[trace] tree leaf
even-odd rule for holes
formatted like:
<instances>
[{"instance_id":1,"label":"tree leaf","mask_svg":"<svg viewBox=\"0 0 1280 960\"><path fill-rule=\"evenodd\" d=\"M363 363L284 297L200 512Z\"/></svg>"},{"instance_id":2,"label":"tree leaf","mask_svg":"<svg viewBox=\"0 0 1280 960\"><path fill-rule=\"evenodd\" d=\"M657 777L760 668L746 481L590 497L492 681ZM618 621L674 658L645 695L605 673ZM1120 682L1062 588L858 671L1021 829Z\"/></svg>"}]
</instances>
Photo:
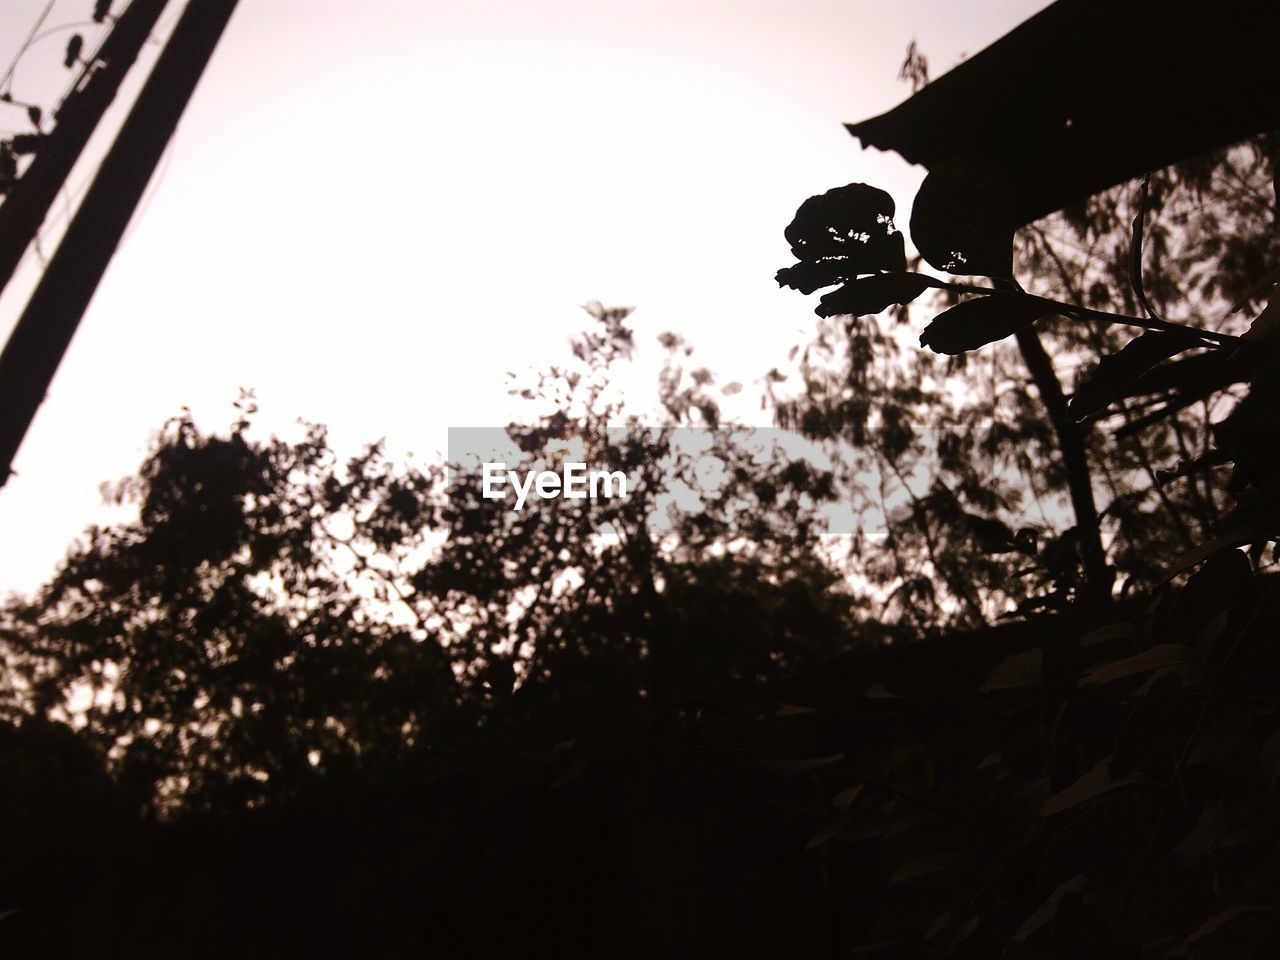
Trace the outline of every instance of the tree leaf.
<instances>
[{"instance_id":1,"label":"tree leaf","mask_svg":"<svg viewBox=\"0 0 1280 960\"><path fill-rule=\"evenodd\" d=\"M1206 921L1197 930L1187 937L1187 944L1197 943L1207 938L1222 927L1243 916L1273 913L1278 909L1274 906L1263 904L1255 905L1239 905L1231 907L1217 914Z\"/></svg>"},{"instance_id":2,"label":"tree leaf","mask_svg":"<svg viewBox=\"0 0 1280 960\"><path fill-rule=\"evenodd\" d=\"M71 68L79 60L83 47L83 37L78 32L70 38L66 47L64 57L64 67Z\"/></svg>"},{"instance_id":3,"label":"tree leaf","mask_svg":"<svg viewBox=\"0 0 1280 960\"><path fill-rule=\"evenodd\" d=\"M784 232L793 254L801 263L778 272L778 282L806 293L863 275L886 271L906 271L905 240L893 224L894 202L886 192L862 183L852 183L806 199Z\"/></svg>"},{"instance_id":4,"label":"tree leaf","mask_svg":"<svg viewBox=\"0 0 1280 960\"><path fill-rule=\"evenodd\" d=\"M1213 554L1188 579L1179 592L1169 612L1165 625L1166 639L1176 642L1193 642L1204 628L1220 614L1248 600L1254 593L1253 569L1246 553L1237 549L1228 549Z\"/></svg>"},{"instance_id":5,"label":"tree leaf","mask_svg":"<svg viewBox=\"0 0 1280 960\"><path fill-rule=\"evenodd\" d=\"M892 198L887 192L863 183L852 183L809 198L800 207L784 233L796 258L807 259L845 254L853 236L861 232L870 235L887 235L893 231L891 226L896 207Z\"/></svg>"},{"instance_id":6,"label":"tree leaf","mask_svg":"<svg viewBox=\"0 0 1280 960\"><path fill-rule=\"evenodd\" d=\"M825 845L828 841L839 834L842 830L853 822L853 818L849 816L842 816L828 824L816 833L806 842L805 850L809 851Z\"/></svg>"},{"instance_id":7,"label":"tree leaf","mask_svg":"<svg viewBox=\"0 0 1280 960\"><path fill-rule=\"evenodd\" d=\"M847 279L848 263L842 259L826 259L815 261L803 261L777 271L775 278L780 287L789 287L807 295L821 288L836 285Z\"/></svg>"},{"instance_id":8,"label":"tree leaf","mask_svg":"<svg viewBox=\"0 0 1280 960\"><path fill-rule=\"evenodd\" d=\"M832 806L838 811L842 813L847 813L854 803L862 793L863 787L862 783L841 791L832 799Z\"/></svg>"},{"instance_id":9,"label":"tree leaf","mask_svg":"<svg viewBox=\"0 0 1280 960\"><path fill-rule=\"evenodd\" d=\"M1197 662L1194 653L1191 648L1183 644L1166 644L1157 645L1135 656L1099 666L1087 672L1080 681L1080 686L1098 686L1123 678L1159 669L1165 667Z\"/></svg>"},{"instance_id":10,"label":"tree leaf","mask_svg":"<svg viewBox=\"0 0 1280 960\"><path fill-rule=\"evenodd\" d=\"M10 146L15 154L33 154L37 152L43 140L42 134L19 134L14 136L10 140Z\"/></svg>"},{"instance_id":11,"label":"tree leaf","mask_svg":"<svg viewBox=\"0 0 1280 960\"><path fill-rule=\"evenodd\" d=\"M1012 245L1015 227L1008 188L1003 176L987 162L976 158L956 158L937 165L929 172L916 195L910 221L910 232L914 243L926 261L936 268L954 274L1008 278L1012 276Z\"/></svg>"},{"instance_id":12,"label":"tree leaf","mask_svg":"<svg viewBox=\"0 0 1280 960\"><path fill-rule=\"evenodd\" d=\"M1006 338L1051 312L1051 308L1036 299L1003 295L976 298L963 302L935 317L921 334L920 343L938 353L953 355L969 351Z\"/></svg>"},{"instance_id":13,"label":"tree leaf","mask_svg":"<svg viewBox=\"0 0 1280 960\"><path fill-rule=\"evenodd\" d=\"M782 704L774 714L776 718L783 718L795 716L810 716L818 713L819 711L812 707L797 706L790 704Z\"/></svg>"},{"instance_id":14,"label":"tree leaf","mask_svg":"<svg viewBox=\"0 0 1280 960\"><path fill-rule=\"evenodd\" d=\"M992 555L1017 551L1018 546L1015 534L1009 526L1000 520L963 511L956 524L957 528L966 532L971 538L976 546L984 552Z\"/></svg>"},{"instance_id":15,"label":"tree leaf","mask_svg":"<svg viewBox=\"0 0 1280 960\"><path fill-rule=\"evenodd\" d=\"M845 255L824 257L818 260L806 260L778 271L775 277L780 286L787 286L807 294L822 288L850 281L859 276L873 274L882 266L893 271L905 271L905 248L903 234L895 233L878 243L877 251L852 249Z\"/></svg>"},{"instance_id":16,"label":"tree leaf","mask_svg":"<svg viewBox=\"0 0 1280 960\"><path fill-rule=\"evenodd\" d=\"M1063 898L1069 895L1079 894L1088 886L1088 879L1083 875L1079 875L1059 885L1050 895L1046 901L1023 922L1013 936L1013 943L1022 944L1038 930L1053 919Z\"/></svg>"},{"instance_id":17,"label":"tree leaf","mask_svg":"<svg viewBox=\"0 0 1280 960\"><path fill-rule=\"evenodd\" d=\"M1106 357L1085 377L1068 404L1068 411L1074 420L1080 421L1105 408L1124 394L1125 389L1158 363L1201 343L1194 335L1163 331L1151 331L1143 334L1130 341L1119 353Z\"/></svg>"},{"instance_id":18,"label":"tree leaf","mask_svg":"<svg viewBox=\"0 0 1280 960\"><path fill-rule=\"evenodd\" d=\"M1231 312L1235 313L1240 311L1248 302L1280 281L1280 265L1268 272L1252 287L1248 290L1244 296L1233 305Z\"/></svg>"},{"instance_id":19,"label":"tree leaf","mask_svg":"<svg viewBox=\"0 0 1280 960\"><path fill-rule=\"evenodd\" d=\"M1182 684L1176 672L1171 670L1156 675L1150 687L1136 704L1118 737L1113 750L1110 771L1115 776L1124 776L1136 770L1180 736L1187 716L1187 705L1182 693Z\"/></svg>"},{"instance_id":20,"label":"tree leaf","mask_svg":"<svg viewBox=\"0 0 1280 960\"><path fill-rule=\"evenodd\" d=\"M1228 809L1220 799L1205 806L1191 831L1170 850L1174 861L1184 868L1194 867L1211 855L1219 840L1227 834L1230 828Z\"/></svg>"},{"instance_id":21,"label":"tree leaf","mask_svg":"<svg viewBox=\"0 0 1280 960\"><path fill-rule=\"evenodd\" d=\"M1130 622L1117 622L1094 629L1080 636L1077 642L1082 647L1103 643L1119 639L1127 639L1133 637L1138 633L1137 628Z\"/></svg>"},{"instance_id":22,"label":"tree leaf","mask_svg":"<svg viewBox=\"0 0 1280 960\"><path fill-rule=\"evenodd\" d=\"M931 876L940 872L970 863L973 859L969 854L958 852L949 852L945 851L920 857L904 864L898 868L888 881L890 885L904 884L923 877Z\"/></svg>"},{"instance_id":23,"label":"tree leaf","mask_svg":"<svg viewBox=\"0 0 1280 960\"><path fill-rule=\"evenodd\" d=\"M825 317L840 315L861 316L881 313L891 305L910 303L922 294L929 285L928 278L912 273L881 273L852 280L836 290L826 294L820 300L816 312L818 316Z\"/></svg>"},{"instance_id":24,"label":"tree leaf","mask_svg":"<svg viewBox=\"0 0 1280 960\"><path fill-rule=\"evenodd\" d=\"M1051 797L1041 809L1041 815L1047 818L1117 789L1145 782L1145 777L1131 776L1116 780L1110 775L1110 757L1104 757L1092 769L1070 785Z\"/></svg>"},{"instance_id":25,"label":"tree leaf","mask_svg":"<svg viewBox=\"0 0 1280 960\"><path fill-rule=\"evenodd\" d=\"M1234 528L1202 544L1180 557L1163 575L1160 582L1166 582L1182 572L1205 561L1209 558L1222 551L1275 538L1275 532L1270 526L1254 525Z\"/></svg>"},{"instance_id":26,"label":"tree leaf","mask_svg":"<svg viewBox=\"0 0 1280 960\"><path fill-rule=\"evenodd\" d=\"M1001 690L1035 688L1043 684L1043 653L1041 649L1036 648L1017 653L1002 661L994 667L979 692L984 693Z\"/></svg>"},{"instance_id":27,"label":"tree leaf","mask_svg":"<svg viewBox=\"0 0 1280 960\"><path fill-rule=\"evenodd\" d=\"M1273 295L1263 310L1252 322L1248 330L1242 335L1242 339L1251 340L1265 340L1273 338L1280 334L1280 296Z\"/></svg>"}]
</instances>

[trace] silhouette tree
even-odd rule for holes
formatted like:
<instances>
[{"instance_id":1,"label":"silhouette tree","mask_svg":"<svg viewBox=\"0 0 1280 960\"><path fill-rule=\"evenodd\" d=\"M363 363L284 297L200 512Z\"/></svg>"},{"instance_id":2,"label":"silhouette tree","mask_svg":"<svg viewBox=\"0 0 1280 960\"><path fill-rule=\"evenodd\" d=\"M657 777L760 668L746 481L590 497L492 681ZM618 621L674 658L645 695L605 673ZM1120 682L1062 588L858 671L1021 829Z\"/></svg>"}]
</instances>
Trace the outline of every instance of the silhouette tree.
<instances>
[{"instance_id":1,"label":"silhouette tree","mask_svg":"<svg viewBox=\"0 0 1280 960\"><path fill-rule=\"evenodd\" d=\"M340 465L318 426L296 441L253 439L251 398L227 435L204 434L186 413L167 423L139 475L114 486L113 497L138 506L138 521L91 531L37 598L5 609L0 632L18 683L20 714L73 721L104 756L122 791L153 813L230 810L310 796L332 784L375 781L485 736L568 735L587 715L624 725L641 712L684 713L727 682L761 683L847 644L853 620L849 593L817 553L816 510L834 495L829 475L777 452L764 463L725 426L707 427L708 449L683 452L675 442L679 425L718 419L704 379L683 376L679 338L669 337L662 399L671 424L654 430L634 419L611 431L622 407L605 395L611 367L631 352L625 310L596 310L598 327L575 342L576 367L557 368L523 391L547 413L509 431L531 467L572 438L586 462L642 478L631 497L613 500L531 500L523 511L482 496L478 475L462 469L448 488L443 467L395 467L377 444ZM696 476L712 462L722 481L707 489ZM692 504L671 503L670 491L700 489Z\"/></svg>"}]
</instances>

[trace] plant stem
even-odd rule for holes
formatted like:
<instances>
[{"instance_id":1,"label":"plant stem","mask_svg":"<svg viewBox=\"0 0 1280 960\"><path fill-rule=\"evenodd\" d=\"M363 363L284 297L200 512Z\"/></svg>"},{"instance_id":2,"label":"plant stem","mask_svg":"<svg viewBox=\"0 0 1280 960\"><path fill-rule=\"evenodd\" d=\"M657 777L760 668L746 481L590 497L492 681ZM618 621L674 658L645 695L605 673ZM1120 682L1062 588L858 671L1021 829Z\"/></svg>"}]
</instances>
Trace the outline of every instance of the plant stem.
<instances>
[{"instance_id":1,"label":"plant stem","mask_svg":"<svg viewBox=\"0 0 1280 960\"><path fill-rule=\"evenodd\" d=\"M1199 328L1156 318L1144 318L1110 313L1026 293L1016 289L1004 289L973 284L942 280L922 274L913 274L935 288L992 296L1014 296L1028 298L1049 308L1054 312L1071 317L1139 327L1147 330L1185 333L1223 345L1236 345L1259 346L1261 342L1245 340L1238 336Z\"/></svg>"}]
</instances>

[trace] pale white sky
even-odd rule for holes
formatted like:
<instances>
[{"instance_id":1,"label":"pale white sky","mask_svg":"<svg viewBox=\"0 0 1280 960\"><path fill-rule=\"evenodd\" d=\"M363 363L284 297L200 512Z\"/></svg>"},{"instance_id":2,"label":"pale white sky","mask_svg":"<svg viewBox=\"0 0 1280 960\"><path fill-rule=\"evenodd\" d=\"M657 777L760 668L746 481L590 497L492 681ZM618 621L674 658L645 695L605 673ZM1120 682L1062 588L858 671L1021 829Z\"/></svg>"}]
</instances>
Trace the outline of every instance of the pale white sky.
<instances>
[{"instance_id":1,"label":"pale white sky","mask_svg":"<svg viewBox=\"0 0 1280 960\"><path fill-rule=\"evenodd\" d=\"M590 320L577 307L589 299L636 306L637 383L648 384L662 355L652 338L668 328L683 334L721 381L756 381L811 330L813 299L777 289L772 275L791 260L781 232L806 196L859 179L891 190L903 222L921 175L895 156L862 151L840 124L885 111L910 93L895 75L913 37L939 74L1047 5L1046 0L842 0L457 0L243 0L122 247L111 265L0 495L0 593L38 586L87 524L105 517L98 486L135 471L157 426L186 404L207 427L226 427L240 386L256 389L265 426L282 430L299 417L326 423L344 449L385 435L393 452L443 450L448 426L499 425L521 415L505 388L504 374L562 361L567 337ZM60 63L67 31L43 40L18 63L13 95L52 107L70 77ZM7 65L47 0L0 0L0 70ZM0 336L7 336L39 274L39 257L29 252L23 271L0 299ZM120 104L71 180L72 206L123 113ZM93 0L55 0L46 28L88 19ZM0 130L25 130L23 111L0 104ZM47 226L46 253L66 221L62 203ZM157 33L165 35L179 12L176 0ZM747 391L742 416L761 418Z\"/></svg>"}]
</instances>

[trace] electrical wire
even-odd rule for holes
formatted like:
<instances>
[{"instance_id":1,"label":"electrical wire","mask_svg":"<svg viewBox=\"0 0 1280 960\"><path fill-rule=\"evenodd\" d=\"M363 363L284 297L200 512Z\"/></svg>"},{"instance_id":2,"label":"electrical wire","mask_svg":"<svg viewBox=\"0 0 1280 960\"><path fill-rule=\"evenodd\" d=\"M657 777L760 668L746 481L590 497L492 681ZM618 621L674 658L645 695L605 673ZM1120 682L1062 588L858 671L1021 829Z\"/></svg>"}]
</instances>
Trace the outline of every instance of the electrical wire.
<instances>
[{"instance_id":1,"label":"electrical wire","mask_svg":"<svg viewBox=\"0 0 1280 960\"><path fill-rule=\"evenodd\" d=\"M33 26L26 39L16 53L4 74L0 79L0 88L4 88L6 92L11 89L13 74L20 59L35 41L38 32L51 11L56 0L49 0L44 10Z\"/></svg>"}]
</instances>

